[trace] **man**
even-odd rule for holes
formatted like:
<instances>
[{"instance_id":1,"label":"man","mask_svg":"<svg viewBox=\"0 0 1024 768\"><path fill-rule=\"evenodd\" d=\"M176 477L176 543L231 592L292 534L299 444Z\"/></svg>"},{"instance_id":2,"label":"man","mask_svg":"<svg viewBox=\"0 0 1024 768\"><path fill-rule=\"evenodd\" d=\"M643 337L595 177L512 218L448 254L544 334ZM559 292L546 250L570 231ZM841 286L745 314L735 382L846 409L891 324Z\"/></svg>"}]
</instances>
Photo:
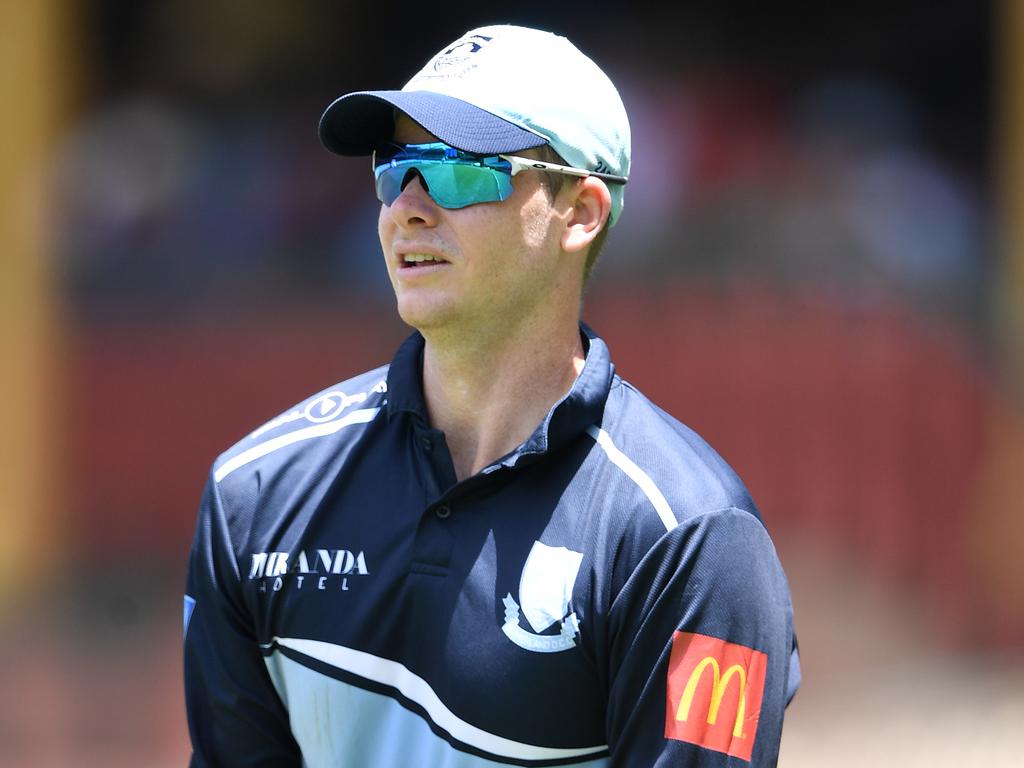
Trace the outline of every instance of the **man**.
<instances>
[{"instance_id":1,"label":"man","mask_svg":"<svg viewBox=\"0 0 1024 768\"><path fill-rule=\"evenodd\" d=\"M734 473L703 441L614 374L607 347L579 318L584 277L606 230L620 215L629 167L629 128L621 99L604 73L565 39L537 30L497 25L474 30L439 53L402 90L347 94L331 104L321 119L321 139L335 153L372 155L380 208L379 235L401 318L416 329L389 365L329 388L256 430L216 461L204 496L191 557L186 600L185 673L194 766L350 766L386 768L518 765L649 766L773 765L777 757L784 707L797 688L799 673L786 578L752 500Z\"/></svg>"}]
</instances>

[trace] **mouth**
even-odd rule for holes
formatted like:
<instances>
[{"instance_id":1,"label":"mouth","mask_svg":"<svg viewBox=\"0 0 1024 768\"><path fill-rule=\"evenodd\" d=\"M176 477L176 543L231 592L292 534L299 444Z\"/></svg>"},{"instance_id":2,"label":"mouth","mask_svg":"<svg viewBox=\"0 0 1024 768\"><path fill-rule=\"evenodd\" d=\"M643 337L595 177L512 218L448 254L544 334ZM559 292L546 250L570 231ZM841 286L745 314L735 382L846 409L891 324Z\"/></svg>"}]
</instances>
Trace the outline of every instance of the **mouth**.
<instances>
[{"instance_id":1,"label":"mouth","mask_svg":"<svg viewBox=\"0 0 1024 768\"><path fill-rule=\"evenodd\" d=\"M439 256L433 254L413 252L402 254L399 264L399 268L404 270L407 269L416 270L449 263Z\"/></svg>"}]
</instances>

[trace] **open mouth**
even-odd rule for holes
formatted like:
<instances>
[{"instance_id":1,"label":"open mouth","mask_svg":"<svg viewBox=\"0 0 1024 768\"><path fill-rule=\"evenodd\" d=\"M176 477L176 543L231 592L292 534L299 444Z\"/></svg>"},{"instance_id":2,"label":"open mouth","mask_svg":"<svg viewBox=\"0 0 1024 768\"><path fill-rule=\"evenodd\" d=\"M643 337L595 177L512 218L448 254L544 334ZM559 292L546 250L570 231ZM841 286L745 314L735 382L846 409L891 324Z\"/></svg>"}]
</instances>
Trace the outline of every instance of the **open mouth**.
<instances>
[{"instance_id":1,"label":"open mouth","mask_svg":"<svg viewBox=\"0 0 1024 768\"><path fill-rule=\"evenodd\" d=\"M401 264L402 268L411 268L413 269L447 263L444 259L430 254L410 253L404 255Z\"/></svg>"}]
</instances>

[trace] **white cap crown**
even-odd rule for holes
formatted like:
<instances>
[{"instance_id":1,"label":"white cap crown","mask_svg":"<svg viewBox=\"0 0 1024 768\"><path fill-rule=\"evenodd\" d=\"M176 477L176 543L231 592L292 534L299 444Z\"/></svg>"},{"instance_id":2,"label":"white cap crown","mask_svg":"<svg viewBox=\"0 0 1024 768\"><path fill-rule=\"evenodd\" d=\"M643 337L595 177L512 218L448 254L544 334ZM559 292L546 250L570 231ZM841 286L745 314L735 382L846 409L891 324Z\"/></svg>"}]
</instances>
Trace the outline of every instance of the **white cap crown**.
<instances>
[{"instance_id":1,"label":"white cap crown","mask_svg":"<svg viewBox=\"0 0 1024 768\"><path fill-rule=\"evenodd\" d=\"M519 26L499 25L473 29L434 56L401 90L406 93L423 92L439 93L465 101L546 139L553 149L572 167L628 177L630 162L630 131L627 115L618 91L604 72L566 38L548 32ZM617 220L623 205L623 184L609 184L612 200L611 224Z\"/></svg>"}]
</instances>

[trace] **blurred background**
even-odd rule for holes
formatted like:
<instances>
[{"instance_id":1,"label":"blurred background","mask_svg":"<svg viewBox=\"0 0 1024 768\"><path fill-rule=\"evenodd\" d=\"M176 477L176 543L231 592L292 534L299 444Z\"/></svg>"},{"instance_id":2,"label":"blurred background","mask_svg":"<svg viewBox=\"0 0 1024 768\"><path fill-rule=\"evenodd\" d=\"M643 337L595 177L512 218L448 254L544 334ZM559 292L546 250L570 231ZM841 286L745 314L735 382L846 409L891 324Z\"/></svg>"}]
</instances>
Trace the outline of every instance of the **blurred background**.
<instances>
[{"instance_id":1,"label":"blurred background","mask_svg":"<svg viewBox=\"0 0 1024 768\"><path fill-rule=\"evenodd\" d=\"M714 444L748 481L792 580L805 683L787 714L781 766L1018 766L1024 708L1024 2L887 3L691 5L520 2L509 12L461 1L422 9L383 2L3 0L0 4L0 159L0 680L0 766L176 766L189 754L180 683L181 596L196 507L209 465L221 450L306 395L387 360L404 335L379 256L368 162L331 156L317 143L316 120L333 97L352 89L399 86L442 46L481 22L523 22L566 34L609 73L620 89L634 128L634 166L623 217L599 263L583 316L609 343L620 373Z\"/></svg>"}]
</instances>

